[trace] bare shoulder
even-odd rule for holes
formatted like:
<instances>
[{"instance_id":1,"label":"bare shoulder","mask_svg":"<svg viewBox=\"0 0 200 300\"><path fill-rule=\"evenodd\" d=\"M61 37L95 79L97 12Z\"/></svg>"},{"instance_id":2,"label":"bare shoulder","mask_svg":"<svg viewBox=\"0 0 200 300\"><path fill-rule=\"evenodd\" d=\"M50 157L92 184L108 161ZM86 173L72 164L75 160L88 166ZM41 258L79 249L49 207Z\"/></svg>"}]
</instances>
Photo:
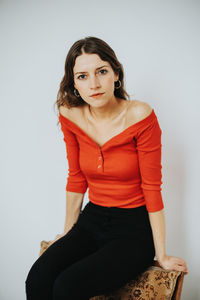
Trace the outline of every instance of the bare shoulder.
<instances>
[{"instance_id":1,"label":"bare shoulder","mask_svg":"<svg viewBox=\"0 0 200 300\"><path fill-rule=\"evenodd\" d=\"M138 100L132 100L130 104L129 115L132 120L134 119L135 122L138 122L150 115L153 109L152 108L147 102L145 102Z\"/></svg>"},{"instance_id":2,"label":"bare shoulder","mask_svg":"<svg viewBox=\"0 0 200 300\"><path fill-rule=\"evenodd\" d=\"M59 107L59 113L65 117L72 121L74 121L79 118L82 113L83 109L83 107L81 106L72 107L68 108L69 107L63 105Z\"/></svg>"}]
</instances>

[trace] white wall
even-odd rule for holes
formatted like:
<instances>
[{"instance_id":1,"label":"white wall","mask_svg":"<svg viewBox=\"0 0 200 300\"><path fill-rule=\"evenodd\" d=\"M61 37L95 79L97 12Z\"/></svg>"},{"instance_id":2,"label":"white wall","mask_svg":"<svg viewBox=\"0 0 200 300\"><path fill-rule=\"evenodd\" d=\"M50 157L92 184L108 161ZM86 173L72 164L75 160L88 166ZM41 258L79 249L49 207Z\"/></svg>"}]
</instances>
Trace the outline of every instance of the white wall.
<instances>
[{"instance_id":1,"label":"white wall","mask_svg":"<svg viewBox=\"0 0 200 300\"><path fill-rule=\"evenodd\" d=\"M199 126L200 62L199 58L200 48L199 34L200 22L200 1L132 1L95 1L13 1L0 1L1 54L0 58L1 106L0 112L1 132L1 171L0 208L1 235L0 300L25 300L25 280L28 270L38 257L40 241L52 239L63 230L65 211L65 190L67 167L64 142L61 133L56 125L57 119L53 106L64 70L64 62L68 50L76 40L91 35L104 39L113 48L124 67L126 88L131 97L148 102L154 109L158 117L163 133L162 138L163 152L162 156L163 174L162 192L165 206L167 229L167 254L184 258L188 262L189 274L185 276L182 296L183 300L200 299L199 276L200 259L199 228L199 178L200 156ZM84 206L89 201L85 197Z\"/></svg>"}]
</instances>

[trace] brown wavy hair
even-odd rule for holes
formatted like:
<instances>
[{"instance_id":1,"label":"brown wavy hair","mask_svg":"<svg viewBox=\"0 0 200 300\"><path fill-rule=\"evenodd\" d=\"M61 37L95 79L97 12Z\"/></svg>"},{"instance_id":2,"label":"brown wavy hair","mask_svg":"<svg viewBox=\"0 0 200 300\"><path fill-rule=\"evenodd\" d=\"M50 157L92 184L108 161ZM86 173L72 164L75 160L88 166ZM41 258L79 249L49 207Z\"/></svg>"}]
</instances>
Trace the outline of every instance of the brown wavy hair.
<instances>
[{"instance_id":1,"label":"brown wavy hair","mask_svg":"<svg viewBox=\"0 0 200 300\"><path fill-rule=\"evenodd\" d=\"M74 93L74 77L73 70L75 63L77 57L83 54L83 51L88 54L98 54L101 59L105 61L109 62L115 74L119 75L119 79L121 82L121 87L114 90L114 95L119 98L125 99L126 100L130 100L130 96L126 91L124 87L124 71L122 65L117 58L115 53L111 47L107 43L101 39L92 36L88 36L75 42L71 47L68 52L65 62L65 71L64 76L61 81L59 90L57 94L57 101L53 104L57 106L58 111L60 106L65 105L69 108L71 107L84 105L86 102L81 97L76 97Z\"/></svg>"}]
</instances>

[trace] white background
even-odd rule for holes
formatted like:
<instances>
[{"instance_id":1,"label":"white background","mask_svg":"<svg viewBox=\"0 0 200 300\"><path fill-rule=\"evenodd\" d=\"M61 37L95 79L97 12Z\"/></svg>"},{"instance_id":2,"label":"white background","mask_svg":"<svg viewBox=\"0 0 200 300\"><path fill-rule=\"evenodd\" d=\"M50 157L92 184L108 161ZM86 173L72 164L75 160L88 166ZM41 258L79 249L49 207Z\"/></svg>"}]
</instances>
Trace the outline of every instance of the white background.
<instances>
[{"instance_id":1,"label":"white background","mask_svg":"<svg viewBox=\"0 0 200 300\"><path fill-rule=\"evenodd\" d=\"M200 88L200 42L199 38L200 18L200 1L180 1L104 1L89 0L79 1L16 1L0 1L0 28L1 32L0 81L1 85L0 98L1 145L0 149L1 177L0 202L1 241L0 254L0 300L25 300L25 279L31 266L38 257L41 240L50 240L63 230L65 214L65 191L67 167L63 137L57 123L57 111L53 108L61 79L64 74L64 63L68 50L76 40L89 36L96 36L106 41L114 50L125 71L125 86L132 99L136 99L147 102L154 108L162 130L162 164L163 179L162 192L165 208L167 232L167 254L184 258L188 264L189 274L185 276L182 295L183 300L200 299L199 276L200 258L199 186L200 150L199 132L200 106L199 100ZM88 200L86 193L84 207Z\"/></svg>"}]
</instances>

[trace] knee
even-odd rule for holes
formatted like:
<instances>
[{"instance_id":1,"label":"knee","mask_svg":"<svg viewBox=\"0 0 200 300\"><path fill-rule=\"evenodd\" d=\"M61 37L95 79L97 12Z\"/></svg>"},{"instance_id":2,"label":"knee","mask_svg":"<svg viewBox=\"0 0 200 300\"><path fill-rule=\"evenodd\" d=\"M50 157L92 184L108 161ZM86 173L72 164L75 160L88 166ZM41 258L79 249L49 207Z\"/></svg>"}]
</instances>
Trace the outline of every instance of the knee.
<instances>
[{"instance_id":1,"label":"knee","mask_svg":"<svg viewBox=\"0 0 200 300\"><path fill-rule=\"evenodd\" d=\"M42 269L43 269L38 261L36 261L32 266L28 273L26 278L25 281L25 288L27 296L34 295L40 291L44 284L45 275Z\"/></svg>"},{"instance_id":2,"label":"knee","mask_svg":"<svg viewBox=\"0 0 200 300\"><path fill-rule=\"evenodd\" d=\"M29 271L25 281L25 287L27 296L28 295L32 294L34 291L35 290L36 290L39 283L38 276L37 277L38 273L37 270L36 270L33 265L32 267Z\"/></svg>"},{"instance_id":3,"label":"knee","mask_svg":"<svg viewBox=\"0 0 200 300\"><path fill-rule=\"evenodd\" d=\"M73 292L72 286L73 284L71 279L70 281L70 276L67 275L65 270L65 275L64 277L62 272L59 276L58 276L54 282L53 289L53 300L59 300L74 299L72 298Z\"/></svg>"},{"instance_id":4,"label":"knee","mask_svg":"<svg viewBox=\"0 0 200 300\"><path fill-rule=\"evenodd\" d=\"M84 291L82 288L78 278L77 277L79 276L73 276L73 272L72 274L68 269L66 272L66 270L63 272L58 276L54 282L53 289L53 300L64 300L68 299L73 300L78 300L83 299Z\"/></svg>"}]
</instances>

